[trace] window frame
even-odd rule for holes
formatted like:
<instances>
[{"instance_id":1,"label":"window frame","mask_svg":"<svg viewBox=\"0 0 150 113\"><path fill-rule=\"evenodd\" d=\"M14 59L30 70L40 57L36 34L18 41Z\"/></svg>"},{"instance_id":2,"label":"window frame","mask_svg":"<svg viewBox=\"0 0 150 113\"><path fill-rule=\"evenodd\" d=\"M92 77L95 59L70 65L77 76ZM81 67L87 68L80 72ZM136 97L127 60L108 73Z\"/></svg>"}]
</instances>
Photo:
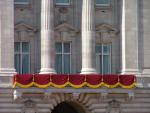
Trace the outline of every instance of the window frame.
<instances>
[{"instance_id":1,"label":"window frame","mask_svg":"<svg viewBox=\"0 0 150 113\"><path fill-rule=\"evenodd\" d=\"M20 72L17 73L23 74L23 67L22 69L23 65L23 55L28 55L29 56L29 60L28 63L29 61L28 67L29 71L28 69L28 73L30 73L30 43L28 42L16 42L14 43L19 43L19 47L20 51L18 52L16 52L15 50L14 55L20 55L20 65L19 63ZM28 43L29 47L29 51L27 52L23 52L23 43Z\"/></svg>"},{"instance_id":2,"label":"window frame","mask_svg":"<svg viewBox=\"0 0 150 113\"><path fill-rule=\"evenodd\" d=\"M109 0L109 3L107 4L97 4L96 1L97 0L95 0L95 4L98 8L99 6L104 7L109 7L111 3L111 0Z\"/></svg>"},{"instance_id":3,"label":"window frame","mask_svg":"<svg viewBox=\"0 0 150 113\"><path fill-rule=\"evenodd\" d=\"M68 6L71 5L71 0L68 1L70 2L66 3L57 3L56 0L55 1L55 5L62 6L60 5L64 6Z\"/></svg>"},{"instance_id":4,"label":"window frame","mask_svg":"<svg viewBox=\"0 0 150 113\"><path fill-rule=\"evenodd\" d=\"M14 0L14 4L19 5L28 5L29 4L29 0L26 1L28 2L15 2L15 0Z\"/></svg>"},{"instance_id":5,"label":"window frame","mask_svg":"<svg viewBox=\"0 0 150 113\"><path fill-rule=\"evenodd\" d=\"M72 64L72 43L71 42L57 42L55 44L60 43L61 44L61 52L58 52L56 51L55 55L61 55L61 60L63 61L61 62L61 67L63 68L61 69L62 71L61 74L64 74L65 70L64 70L64 65L65 63L64 63L64 57L65 55L69 55L70 56L70 64L69 63L70 67L69 68L71 68L69 69L69 73L71 73L72 72L72 66L71 65ZM69 43L70 46L70 52L69 53L66 53L64 52L64 45L65 43ZM56 59L55 62L57 59ZM55 65L57 65L55 64ZM56 57L55 57L56 58ZM57 70L56 71L57 71Z\"/></svg>"},{"instance_id":6,"label":"window frame","mask_svg":"<svg viewBox=\"0 0 150 113\"><path fill-rule=\"evenodd\" d=\"M101 55L101 62L102 60L101 64L98 65L103 66L101 68L103 69L101 70L102 72L99 71L100 69L99 70L96 70L102 74L111 74L112 70L112 43L97 43L96 46L99 45L97 46L101 46L101 52L97 53L96 51L96 57L97 59L97 55L99 59ZM109 72L108 73L104 73L104 59L103 61L104 57L105 56L109 56L109 61L110 59L109 66L108 70L109 68ZM104 53L104 48L105 44L108 44L109 46L109 53ZM95 68L97 69L97 67ZM100 62L99 61L99 63L100 63Z\"/></svg>"}]
</instances>

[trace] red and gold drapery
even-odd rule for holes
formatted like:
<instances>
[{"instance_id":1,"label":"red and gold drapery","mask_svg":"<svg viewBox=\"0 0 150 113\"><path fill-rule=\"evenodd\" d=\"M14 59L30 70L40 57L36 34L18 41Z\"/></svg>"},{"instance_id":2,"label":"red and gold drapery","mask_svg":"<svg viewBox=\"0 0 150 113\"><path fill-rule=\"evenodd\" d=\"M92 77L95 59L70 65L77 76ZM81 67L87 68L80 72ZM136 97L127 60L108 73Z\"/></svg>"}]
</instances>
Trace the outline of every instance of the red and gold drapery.
<instances>
[{"instance_id":1,"label":"red and gold drapery","mask_svg":"<svg viewBox=\"0 0 150 113\"><path fill-rule=\"evenodd\" d=\"M14 88L18 86L22 88L36 87L41 88L46 88L50 86L57 88L63 88L69 86L73 87L74 88L80 88L84 87L95 88L99 88L104 86L110 88L114 88L118 87L125 88L132 88L136 86L136 77L133 75L116 75L110 74L105 75L91 74L87 75L79 74L55 74L51 75L47 74L15 74L13 80L14 80L13 85Z\"/></svg>"}]
</instances>

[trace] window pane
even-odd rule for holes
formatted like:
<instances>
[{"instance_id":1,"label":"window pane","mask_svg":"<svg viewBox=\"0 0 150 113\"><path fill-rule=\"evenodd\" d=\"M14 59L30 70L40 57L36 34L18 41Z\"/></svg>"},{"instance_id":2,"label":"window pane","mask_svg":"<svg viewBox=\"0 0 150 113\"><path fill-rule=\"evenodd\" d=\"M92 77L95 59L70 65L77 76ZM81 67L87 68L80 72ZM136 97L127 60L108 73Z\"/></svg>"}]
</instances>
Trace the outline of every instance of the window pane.
<instances>
[{"instance_id":1,"label":"window pane","mask_svg":"<svg viewBox=\"0 0 150 113\"><path fill-rule=\"evenodd\" d=\"M20 54L15 54L15 66L16 72L21 73L21 71L20 64L21 66L20 59Z\"/></svg>"},{"instance_id":2,"label":"window pane","mask_svg":"<svg viewBox=\"0 0 150 113\"><path fill-rule=\"evenodd\" d=\"M64 43L64 53L70 53L70 43Z\"/></svg>"},{"instance_id":3,"label":"window pane","mask_svg":"<svg viewBox=\"0 0 150 113\"><path fill-rule=\"evenodd\" d=\"M69 4L69 0L56 0L56 3L64 3Z\"/></svg>"},{"instance_id":4,"label":"window pane","mask_svg":"<svg viewBox=\"0 0 150 113\"><path fill-rule=\"evenodd\" d=\"M22 55L22 73L24 74L29 73L29 55Z\"/></svg>"},{"instance_id":5,"label":"window pane","mask_svg":"<svg viewBox=\"0 0 150 113\"><path fill-rule=\"evenodd\" d=\"M108 55L104 55L103 58L103 74L109 74L110 72L110 59Z\"/></svg>"},{"instance_id":6,"label":"window pane","mask_svg":"<svg viewBox=\"0 0 150 113\"><path fill-rule=\"evenodd\" d=\"M66 74L70 73L70 55L64 55L64 73Z\"/></svg>"},{"instance_id":7,"label":"window pane","mask_svg":"<svg viewBox=\"0 0 150 113\"><path fill-rule=\"evenodd\" d=\"M56 53L62 53L62 44L60 43L56 43L55 49L56 47Z\"/></svg>"},{"instance_id":8,"label":"window pane","mask_svg":"<svg viewBox=\"0 0 150 113\"><path fill-rule=\"evenodd\" d=\"M60 54L56 54L55 64L55 68L57 73L62 73L62 55Z\"/></svg>"},{"instance_id":9,"label":"window pane","mask_svg":"<svg viewBox=\"0 0 150 113\"><path fill-rule=\"evenodd\" d=\"M102 73L102 59L101 55L96 55L96 69L98 73Z\"/></svg>"},{"instance_id":10,"label":"window pane","mask_svg":"<svg viewBox=\"0 0 150 113\"><path fill-rule=\"evenodd\" d=\"M110 0L96 0L96 4L103 4L101 5L105 4L109 4L110 2Z\"/></svg>"},{"instance_id":11,"label":"window pane","mask_svg":"<svg viewBox=\"0 0 150 113\"><path fill-rule=\"evenodd\" d=\"M19 42L15 42L15 52L20 52L20 43Z\"/></svg>"},{"instance_id":12,"label":"window pane","mask_svg":"<svg viewBox=\"0 0 150 113\"><path fill-rule=\"evenodd\" d=\"M96 53L101 53L102 50L102 46L98 44L96 46Z\"/></svg>"},{"instance_id":13,"label":"window pane","mask_svg":"<svg viewBox=\"0 0 150 113\"><path fill-rule=\"evenodd\" d=\"M28 0L13 0L16 2L28 2Z\"/></svg>"},{"instance_id":14,"label":"window pane","mask_svg":"<svg viewBox=\"0 0 150 113\"><path fill-rule=\"evenodd\" d=\"M23 42L22 45L22 52L29 52L29 43L27 42Z\"/></svg>"},{"instance_id":15,"label":"window pane","mask_svg":"<svg viewBox=\"0 0 150 113\"><path fill-rule=\"evenodd\" d=\"M109 53L110 51L110 44L104 44L103 47L103 53Z\"/></svg>"}]
</instances>

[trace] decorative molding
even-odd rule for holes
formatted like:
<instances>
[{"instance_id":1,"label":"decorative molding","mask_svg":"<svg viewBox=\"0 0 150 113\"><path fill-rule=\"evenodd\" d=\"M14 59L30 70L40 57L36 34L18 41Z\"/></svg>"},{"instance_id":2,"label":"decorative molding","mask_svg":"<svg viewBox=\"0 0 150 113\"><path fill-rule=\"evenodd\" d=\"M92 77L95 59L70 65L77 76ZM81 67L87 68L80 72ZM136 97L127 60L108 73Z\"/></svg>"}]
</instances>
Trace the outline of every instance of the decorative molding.
<instances>
[{"instance_id":1,"label":"decorative molding","mask_svg":"<svg viewBox=\"0 0 150 113\"><path fill-rule=\"evenodd\" d=\"M13 91L13 96L14 100L17 100L21 98L22 97L22 93L16 90Z\"/></svg>"},{"instance_id":2,"label":"decorative molding","mask_svg":"<svg viewBox=\"0 0 150 113\"><path fill-rule=\"evenodd\" d=\"M20 30L24 30L27 29L25 30L36 32L38 30L32 26L28 24L23 23L19 23L17 24L16 24L14 28L15 28L16 31Z\"/></svg>"},{"instance_id":3,"label":"decorative molding","mask_svg":"<svg viewBox=\"0 0 150 113\"><path fill-rule=\"evenodd\" d=\"M72 93L72 97L74 98L71 99L75 100L78 100L79 98L80 93Z\"/></svg>"},{"instance_id":4,"label":"decorative molding","mask_svg":"<svg viewBox=\"0 0 150 113\"><path fill-rule=\"evenodd\" d=\"M30 39L30 38L34 37L35 33L36 31L37 33L37 29L36 29L30 25L28 24L22 23L18 23L20 24L16 24L14 28L15 28L15 34L14 32L15 36L15 41L21 41L19 40L24 41L29 41Z\"/></svg>"},{"instance_id":5,"label":"decorative molding","mask_svg":"<svg viewBox=\"0 0 150 113\"><path fill-rule=\"evenodd\" d=\"M134 92L129 92L128 95L128 100L131 101L133 100L135 96Z\"/></svg>"},{"instance_id":6,"label":"decorative molding","mask_svg":"<svg viewBox=\"0 0 150 113\"><path fill-rule=\"evenodd\" d=\"M100 24L96 26L96 35L98 38L100 34L102 39L102 40L106 40L107 38L107 40L113 38L114 36L115 38L118 33L119 33L118 29L117 29L111 25L109 24Z\"/></svg>"},{"instance_id":7,"label":"decorative molding","mask_svg":"<svg viewBox=\"0 0 150 113\"><path fill-rule=\"evenodd\" d=\"M103 32L114 33L115 34L119 32L118 29L117 29L111 25L109 24L98 24L100 25L96 25L96 32Z\"/></svg>"},{"instance_id":8,"label":"decorative molding","mask_svg":"<svg viewBox=\"0 0 150 113\"><path fill-rule=\"evenodd\" d=\"M34 101L30 100L26 100L24 103L24 105L22 109L22 113L39 113L37 112L36 103Z\"/></svg>"},{"instance_id":9,"label":"decorative molding","mask_svg":"<svg viewBox=\"0 0 150 113\"><path fill-rule=\"evenodd\" d=\"M102 100L106 99L108 95L108 93L106 92L102 92L100 98Z\"/></svg>"},{"instance_id":10,"label":"decorative molding","mask_svg":"<svg viewBox=\"0 0 150 113\"><path fill-rule=\"evenodd\" d=\"M36 104L35 103L35 102L31 100L28 100L24 102L24 107L29 108L34 108Z\"/></svg>"},{"instance_id":11,"label":"decorative molding","mask_svg":"<svg viewBox=\"0 0 150 113\"><path fill-rule=\"evenodd\" d=\"M121 113L121 109L120 102L115 99L111 100L109 103L108 101L108 105L109 105L107 109L107 113Z\"/></svg>"},{"instance_id":12,"label":"decorative molding","mask_svg":"<svg viewBox=\"0 0 150 113\"><path fill-rule=\"evenodd\" d=\"M67 31L71 32L75 32L76 33L77 32L76 28L75 28L69 24L65 22L61 24L59 24L59 25L55 27L55 31L60 32L69 32Z\"/></svg>"},{"instance_id":13,"label":"decorative molding","mask_svg":"<svg viewBox=\"0 0 150 113\"><path fill-rule=\"evenodd\" d=\"M61 24L59 24L59 25L55 27L55 37L56 41L72 41L74 37L75 39L76 35L78 35L78 31L75 29L77 28L75 28L69 24L65 22Z\"/></svg>"}]
</instances>

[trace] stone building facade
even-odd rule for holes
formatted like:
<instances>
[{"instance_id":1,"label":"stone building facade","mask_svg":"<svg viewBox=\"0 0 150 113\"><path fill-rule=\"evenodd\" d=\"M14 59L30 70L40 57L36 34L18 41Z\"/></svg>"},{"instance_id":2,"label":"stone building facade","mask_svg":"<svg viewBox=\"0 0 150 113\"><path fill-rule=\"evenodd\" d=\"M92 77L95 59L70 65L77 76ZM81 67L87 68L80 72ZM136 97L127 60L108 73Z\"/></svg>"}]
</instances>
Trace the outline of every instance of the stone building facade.
<instances>
[{"instance_id":1,"label":"stone building facade","mask_svg":"<svg viewBox=\"0 0 150 113\"><path fill-rule=\"evenodd\" d=\"M150 71L150 48L149 44L150 26L149 28L150 20L150 0L14 0L0 0L0 113L48 113L65 112L88 113L150 113L150 89L149 79ZM12 76L17 73L23 74L30 73L42 73L40 74L59 73L66 74L70 73L74 74L75 73L87 74L91 73L112 74L134 74L137 79L137 87L132 89L126 89L118 88L110 89L106 88L92 89L87 88L73 89L68 87L63 89L51 88L44 89L34 88L29 88L25 89L19 88L12 89Z\"/></svg>"}]
</instances>

